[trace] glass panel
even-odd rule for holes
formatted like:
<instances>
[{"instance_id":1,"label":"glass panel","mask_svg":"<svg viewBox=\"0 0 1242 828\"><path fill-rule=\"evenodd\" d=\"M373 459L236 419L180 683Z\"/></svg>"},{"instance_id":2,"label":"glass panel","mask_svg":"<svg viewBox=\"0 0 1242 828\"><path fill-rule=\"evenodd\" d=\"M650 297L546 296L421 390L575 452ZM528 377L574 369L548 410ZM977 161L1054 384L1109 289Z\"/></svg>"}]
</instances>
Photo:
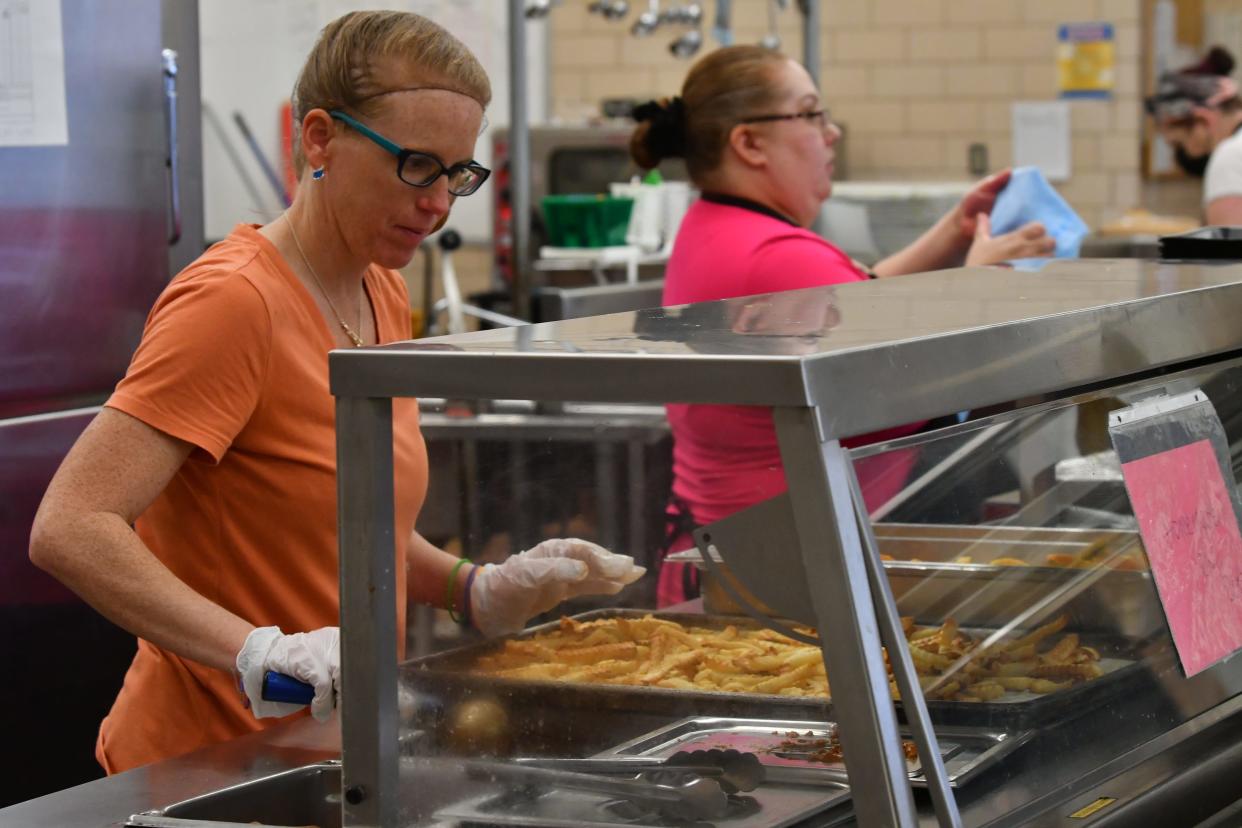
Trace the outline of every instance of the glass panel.
<instances>
[{"instance_id":1,"label":"glass panel","mask_svg":"<svg viewBox=\"0 0 1242 828\"><path fill-rule=\"evenodd\" d=\"M1159 392L1202 388L1214 403L1226 430L1236 473L1242 441L1242 369L1237 364L1090 395L1066 406L964 425L899 441L883 449L859 449L856 464L861 480L885 457L901 457L911 470L905 487L884 505L870 504L874 532L940 740L953 745L963 728L1002 733L1019 746L987 773L985 784L960 784L955 791L966 824L981 824L1029 804L1035 797L1075 783L1097 769L1223 703L1242 690L1242 664L1222 663L1188 680L1181 672L1108 433L1108 412Z\"/></svg>"}]
</instances>

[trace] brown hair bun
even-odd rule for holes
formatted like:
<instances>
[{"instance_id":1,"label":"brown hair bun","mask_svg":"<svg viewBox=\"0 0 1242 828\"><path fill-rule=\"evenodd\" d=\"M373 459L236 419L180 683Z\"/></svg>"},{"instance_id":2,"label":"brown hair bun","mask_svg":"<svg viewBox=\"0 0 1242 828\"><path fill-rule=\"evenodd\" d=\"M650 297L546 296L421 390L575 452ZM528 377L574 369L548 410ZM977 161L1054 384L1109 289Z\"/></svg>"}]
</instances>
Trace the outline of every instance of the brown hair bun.
<instances>
[{"instance_id":1,"label":"brown hair bun","mask_svg":"<svg viewBox=\"0 0 1242 828\"><path fill-rule=\"evenodd\" d=\"M686 119L684 103L679 96L659 101L651 101L634 108L632 116L638 125L631 137L630 146L631 156L639 166L645 169L655 168L664 158L684 157L686 153Z\"/></svg>"},{"instance_id":2,"label":"brown hair bun","mask_svg":"<svg viewBox=\"0 0 1242 828\"><path fill-rule=\"evenodd\" d=\"M1235 61L1231 53L1226 49L1220 46L1213 46L1198 63L1179 69L1177 74L1192 75L1229 76L1235 67Z\"/></svg>"}]
</instances>

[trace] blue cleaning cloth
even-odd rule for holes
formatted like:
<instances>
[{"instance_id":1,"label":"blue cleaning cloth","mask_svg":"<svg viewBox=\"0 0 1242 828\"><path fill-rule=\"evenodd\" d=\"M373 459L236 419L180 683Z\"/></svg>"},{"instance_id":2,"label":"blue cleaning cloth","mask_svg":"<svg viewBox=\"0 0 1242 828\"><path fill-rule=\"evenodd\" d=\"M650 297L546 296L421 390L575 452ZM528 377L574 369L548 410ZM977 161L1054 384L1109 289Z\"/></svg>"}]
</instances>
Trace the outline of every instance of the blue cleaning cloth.
<instances>
[{"instance_id":1,"label":"blue cleaning cloth","mask_svg":"<svg viewBox=\"0 0 1242 828\"><path fill-rule=\"evenodd\" d=\"M1037 167L1026 166L1014 169L1006 187L998 196L990 215L992 235L999 235L1013 231L1031 221L1039 221L1056 241L1055 258L1077 258L1082 240L1089 232L1089 228L1051 185Z\"/></svg>"}]
</instances>

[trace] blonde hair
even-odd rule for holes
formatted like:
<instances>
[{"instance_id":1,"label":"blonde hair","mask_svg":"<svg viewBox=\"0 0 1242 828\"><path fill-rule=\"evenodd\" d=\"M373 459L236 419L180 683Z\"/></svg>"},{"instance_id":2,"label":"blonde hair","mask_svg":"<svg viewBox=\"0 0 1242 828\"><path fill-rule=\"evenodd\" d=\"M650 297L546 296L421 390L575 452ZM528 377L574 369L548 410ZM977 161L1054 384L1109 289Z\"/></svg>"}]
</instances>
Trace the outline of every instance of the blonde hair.
<instances>
[{"instance_id":1,"label":"blonde hair","mask_svg":"<svg viewBox=\"0 0 1242 828\"><path fill-rule=\"evenodd\" d=\"M292 99L294 163L299 177L305 168L300 132L305 115L313 109L348 110L365 116L375 114L381 96L388 92L411 88L441 88L467 95L485 108L491 100L491 84L480 62L461 41L435 22L416 14L396 11L363 11L349 13L328 24L321 32L298 77ZM384 64L391 62L406 71L399 80L381 77Z\"/></svg>"},{"instance_id":2,"label":"blonde hair","mask_svg":"<svg viewBox=\"0 0 1242 828\"><path fill-rule=\"evenodd\" d=\"M697 61L687 75L679 98L657 104L661 111L636 110L635 116L643 119L631 137L630 150L635 163L644 168L653 168L665 157L685 157L690 177L698 184L720 165L730 131L745 118L761 114L779 99L775 81L775 70L791 58L778 51L755 45L735 45L715 50Z\"/></svg>"}]
</instances>

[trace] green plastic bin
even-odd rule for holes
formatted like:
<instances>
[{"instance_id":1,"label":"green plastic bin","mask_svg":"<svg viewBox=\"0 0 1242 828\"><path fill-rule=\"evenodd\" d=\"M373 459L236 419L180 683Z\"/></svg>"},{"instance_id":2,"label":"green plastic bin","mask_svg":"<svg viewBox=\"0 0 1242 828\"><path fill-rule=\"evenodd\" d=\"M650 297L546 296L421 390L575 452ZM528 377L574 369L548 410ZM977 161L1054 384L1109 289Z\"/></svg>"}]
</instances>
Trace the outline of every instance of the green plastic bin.
<instances>
[{"instance_id":1,"label":"green plastic bin","mask_svg":"<svg viewBox=\"0 0 1242 828\"><path fill-rule=\"evenodd\" d=\"M605 195L570 194L545 196L541 203L549 245L556 247L601 247L625 244L629 221L633 206L633 199Z\"/></svg>"}]
</instances>

